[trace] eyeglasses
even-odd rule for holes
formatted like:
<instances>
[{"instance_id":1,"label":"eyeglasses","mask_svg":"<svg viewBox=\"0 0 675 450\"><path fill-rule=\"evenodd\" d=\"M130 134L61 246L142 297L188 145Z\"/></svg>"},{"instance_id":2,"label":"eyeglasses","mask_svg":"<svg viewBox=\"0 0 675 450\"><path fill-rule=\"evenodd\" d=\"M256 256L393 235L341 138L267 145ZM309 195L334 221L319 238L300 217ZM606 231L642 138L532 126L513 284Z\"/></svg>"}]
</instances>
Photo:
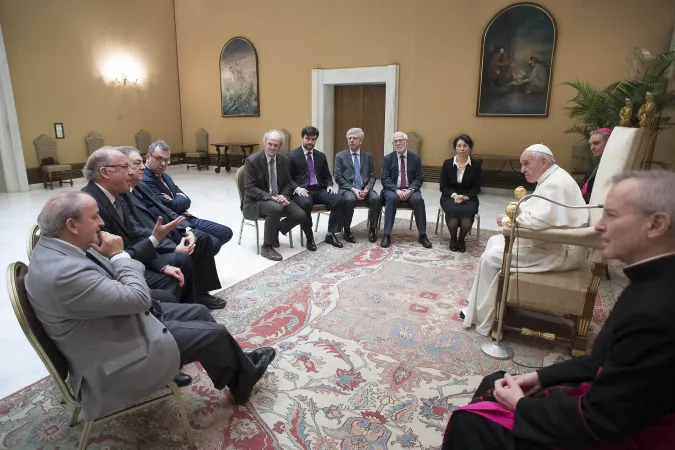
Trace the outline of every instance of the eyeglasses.
<instances>
[{"instance_id":1,"label":"eyeglasses","mask_svg":"<svg viewBox=\"0 0 675 450\"><path fill-rule=\"evenodd\" d=\"M154 158L158 164L166 164L167 166L170 165L171 161L169 157L165 159L159 156L155 156L154 154L149 155Z\"/></svg>"},{"instance_id":2,"label":"eyeglasses","mask_svg":"<svg viewBox=\"0 0 675 450\"><path fill-rule=\"evenodd\" d=\"M123 168L124 170L128 170L130 166L129 165L127 162L126 164L118 165L111 165L105 166L103 167L110 168Z\"/></svg>"}]
</instances>

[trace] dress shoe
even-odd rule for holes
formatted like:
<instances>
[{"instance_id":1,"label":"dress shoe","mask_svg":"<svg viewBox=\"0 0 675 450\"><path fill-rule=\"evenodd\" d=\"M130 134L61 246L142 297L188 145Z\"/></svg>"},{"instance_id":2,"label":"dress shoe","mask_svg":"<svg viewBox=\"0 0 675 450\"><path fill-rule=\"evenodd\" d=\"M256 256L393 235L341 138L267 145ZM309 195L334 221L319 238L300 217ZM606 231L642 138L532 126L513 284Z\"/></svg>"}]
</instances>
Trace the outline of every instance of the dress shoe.
<instances>
[{"instance_id":1,"label":"dress shoe","mask_svg":"<svg viewBox=\"0 0 675 450\"><path fill-rule=\"evenodd\" d=\"M464 320L465 318L465 313L464 315L463 311L460 311L459 315L460 319Z\"/></svg>"},{"instance_id":2,"label":"dress shoe","mask_svg":"<svg viewBox=\"0 0 675 450\"><path fill-rule=\"evenodd\" d=\"M370 228L369 231L368 238L369 242L374 243L377 241L377 232L375 228Z\"/></svg>"},{"instance_id":3,"label":"dress shoe","mask_svg":"<svg viewBox=\"0 0 675 450\"><path fill-rule=\"evenodd\" d=\"M276 353L274 349L268 347L264 347L250 353L257 352L257 362L253 363L254 369L252 374L241 374L235 386L230 386L230 391L236 404L241 405L245 404L250 398L253 388L257 382L261 379L270 363L274 360ZM250 358L253 362L253 357Z\"/></svg>"},{"instance_id":4,"label":"dress shoe","mask_svg":"<svg viewBox=\"0 0 675 450\"><path fill-rule=\"evenodd\" d=\"M343 238L345 241L353 244L357 242L356 241L352 233L351 234L351 230L344 230L343 233Z\"/></svg>"},{"instance_id":5,"label":"dress shoe","mask_svg":"<svg viewBox=\"0 0 675 450\"><path fill-rule=\"evenodd\" d=\"M192 382L192 377L188 375L181 371L180 370L176 376L175 376L173 380L179 388L180 387L184 387L190 385Z\"/></svg>"},{"instance_id":6,"label":"dress shoe","mask_svg":"<svg viewBox=\"0 0 675 450\"><path fill-rule=\"evenodd\" d=\"M390 236L388 235L383 235L380 245L383 248L387 248L390 246L391 242Z\"/></svg>"},{"instance_id":7,"label":"dress shoe","mask_svg":"<svg viewBox=\"0 0 675 450\"><path fill-rule=\"evenodd\" d=\"M418 240L419 243L425 248L432 248L432 245L426 235L421 235Z\"/></svg>"},{"instance_id":8,"label":"dress shoe","mask_svg":"<svg viewBox=\"0 0 675 450\"><path fill-rule=\"evenodd\" d=\"M325 242L333 246L338 248L342 248L343 244L338 240L337 236L333 233L328 233L325 238Z\"/></svg>"},{"instance_id":9,"label":"dress shoe","mask_svg":"<svg viewBox=\"0 0 675 450\"><path fill-rule=\"evenodd\" d=\"M450 251L457 252L458 250L458 241L455 239L451 239L451 241L449 247Z\"/></svg>"},{"instance_id":10,"label":"dress shoe","mask_svg":"<svg viewBox=\"0 0 675 450\"><path fill-rule=\"evenodd\" d=\"M266 247L261 248L261 255L266 258L273 261L280 261L283 259L281 255L274 249L275 248L271 246L269 247L264 248Z\"/></svg>"},{"instance_id":11,"label":"dress shoe","mask_svg":"<svg viewBox=\"0 0 675 450\"><path fill-rule=\"evenodd\" d=\"M312 251L316 251L317 248L315 240L312 238L308 238L307 241L306 246L307 250Z\"/></svg>"},{"instance_id":12,"label":"dress shoe","mask_svg":"<svg viewBox=\"0 0 675 450\"><path fill-rule=\"evenodd\" d=\"M280 243L278 237L277 238L273 244L271 245L275 248L279 248L280 247Z\"/></svg>"},{"instance_id":13,"label":"dress shoe","mask_svg":"<svg viewBox=\"0 0 675 450\"><path fill-rule=\"evenodd\" d=\"M223 299L213 296L209 294L205 294L198 296L198 302L202 304L211 310L215 310L222 309L227 305L227 301Z\"/></svg>"},{"instance_id":14,"label":"dress shoe","mask_svg":"<svg viewBox=\"0 0 675 450\"><path fill-rule=\"evenodd\" d=\"M458 241L458 251L463 253L464 252L466 251L466 245L464 240L463 239Z\"/></svg>"},{"instance_id":15,"label":"dress shoe","mask_svg":"<svg viewBox=\"0 0 675 450\"><path fill-rule=\"evenodd\" d=\"M275 350L270 347L262 347L249 352L245 353L252 361L255 366L262 360L266 358L271 360L274 359L275 354Z\"/></svg>"}]
</instances>

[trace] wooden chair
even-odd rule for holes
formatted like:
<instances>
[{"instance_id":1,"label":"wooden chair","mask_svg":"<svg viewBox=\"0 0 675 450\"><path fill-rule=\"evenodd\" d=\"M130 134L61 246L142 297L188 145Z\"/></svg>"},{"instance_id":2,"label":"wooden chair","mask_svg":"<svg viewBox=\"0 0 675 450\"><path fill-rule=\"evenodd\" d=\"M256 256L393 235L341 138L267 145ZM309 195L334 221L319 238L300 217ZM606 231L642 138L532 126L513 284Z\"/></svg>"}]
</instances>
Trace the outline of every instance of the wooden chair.
<instances>
[{"instance_id":1,"label":"wooden chair","mask_svg":"<svg viewBox=\"0 0 675 450\"><path fill-rule=\"evenodd\" d=\"M279 152L281 153L288 154L291 150L291 146L290 142L291 137L289 132L285 129L280 129L282 130L278 130L282 133L283 137L283 143L280 148Z\"/></svg>"},{"instance_id":2,"label":"wooden chair","mask_svg":"<svg viewBox=\"0 0 675 450\"><path fill-rule=\"evenodd\" d=\"M104 137L96 132L92 132L87 136L85 137L85 141L88 155L90 155L97 150L104 146Z\"/></svg>"},{"instance_id":3,"label":"wooden chair","mask_svg":"<svg viewBox=\"0 0 675 450\"><path fill-rule=\"evenodd\" d=\"M208 132L201 127L195 134L196 144L196 148L195 152L186 152L186 166L188 170L191 166L187 159L188 157L192 158L196 158L197 161L196 166L200 172L203 164L207 170L209 169L208 158L209 136ZM192 167L195 167L193 164Z\"/></svg>"},{"instance_id":4,"label":"wooden chair","mask_svg":"<svg viewBox=\"0 0 675 450\"><path fill-rule=\"evenodd\" d=\"M30 227L27 237L27 244L26 249L29 260L33 251L39 240L40 236L40 230L38 225L34 225Z\"/></svg>"},{"instance_id":5,"label":"wooden chair","mask_svg":"<svg viewBox=\"0 0 675 450\"><path fill-rule=\"evenodd\" d=\"M311 213L317 213L316 219L314 222L314 232L318 231L318 227L321 213L328 213L329 211L328 206L321 204L313 205ZM301 247L304 247L304 233L300 227Z\"/></svg>"},{"instance_id":6,"label":"wooden chair","mask_svg":"<svg viewBox=\"0 0 675 450\"><path fill-rule=\"evenodd\" d=\"M589 227L573 229L551 229L536 231L517 228L514 237L542 242L551 242L588 248L587 262L577 269L564 272L518 273L516 268L512 271L509 280L503 330L519 332L523 335L537 337L552 341L558 340L571 343L573 356L584 355L587 345L587 332L592 319L595 302L600 282L605 273L606 263L602 255L602 244L599 233L593 228L602 215L601 209L591 209ZM597 173L590 204L603 204L610 188L610 178L632 168L640 147L647 146L653 134L648 130L618 127L613 131L606 145ZM505 247L495 303L495 320L493 324L493 338L496 338L502 294L504 288L507 257L511 231L511 227L504 227ZM558 319L572 319L572 325L528 318L518 314L521 309L557 316Z\"/></svg>"},{"instance_id":7,"label":"wooden chair","mask_svg":"<svg viewBox=\"0 0 675 450\"><path fill-rule=\"evenodd\" d=\"M152 142L151 134L144 130L140 130L135 136L136 143L136 147L141 155L142 157L147 153Z\"/></svg>"},{"instance_id":8,"label":"wooden chair","mask_svg":"<svg viewBox=\"0 0 675 450\"><path fill-rule=\"evenodd\" d=\"M15 262L9 265L7 272L7 282L10 300L18 321L25 335L44 364L60 392L64 402L73 407L73 412L70 423L71 427L77 424L82 405L71 390L68 378L68 363L55 344L47 334L38 319L29 301L24 282L29 268L22 262ZM93 425L127 414L173 397L176 401L189 446L195 449L195 441L193 432L190 426L186 408L179 389L173 381L168 386L168 393L166 389L160 391L161 395L142 402L103 417L85 422L77 450L86 450L89 435Z\"/></svg>"},{"instance_id":9,"label":"wooden chair","mask_svg":"<svg viewBox=\"0 0 675 450\"><path fill-rule=\"evenodd\" d=\"M264 221L265 217L259 216L257 220L253 221L245 219L242 211L242 215L238 245L241 245L243 233L244 225L255 226L256 230L256 246L257 254L260 254L259 229L259 221ZM244 184L244 174L245 166L241 165L235 174L235 183L237 187L240 199L240 205L243 205L244 193L245 189ZM290 248L293 248L293 244L292 229L288 234Z\"/></svg>"},{"instance_id":10,"label":"wooden chair","mask_svg":"<svg viewBox=\"0 0 675 450\"><path fill-rule=\"evenodd\" d=\"M48 182L50 190L53 190L53 178L57 178L60 186L63 186L64 177L69 178L71 187L73 186L72 171L72 165L68 164L60 164L57 152L57 147L56 140L42 133L34 142L40 164L43 184L46 190Z\"/></svg>"}]
</instances>

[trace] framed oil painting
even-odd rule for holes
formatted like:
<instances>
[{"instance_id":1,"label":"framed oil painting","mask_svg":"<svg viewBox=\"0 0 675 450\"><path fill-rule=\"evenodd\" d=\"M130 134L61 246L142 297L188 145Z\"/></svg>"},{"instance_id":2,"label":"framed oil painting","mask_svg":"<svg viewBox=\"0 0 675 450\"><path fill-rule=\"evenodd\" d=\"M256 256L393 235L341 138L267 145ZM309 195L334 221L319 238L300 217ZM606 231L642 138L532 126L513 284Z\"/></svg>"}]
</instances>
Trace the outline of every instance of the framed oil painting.
<instances>
[{"instance_id":1,"label":"framed oil painting","mask_svg":"<svg viewBox=\"0 0 675 450\"><path fill-rule=\"evenodd\" d=\"M532 3L522 3L509 6L498 13L487 25L483 36L477 116L506 116L547 117L548 111L553 61L556 39L556 29L554 19L544 8Z\"/></svg>"},{"instance_id":2,"label":"framed oil painting","mask_svg":"<svg viewBox=\"0 0 675 450\"><path fill-rule=\"evenodd\" d=\"M229 40L222 49L219 62L220 68L221 102L222 117L249 116L260 116L259 95L258 68L257 53L252 43L243 37L236 37Z\"/></svg>"}]
</instances>

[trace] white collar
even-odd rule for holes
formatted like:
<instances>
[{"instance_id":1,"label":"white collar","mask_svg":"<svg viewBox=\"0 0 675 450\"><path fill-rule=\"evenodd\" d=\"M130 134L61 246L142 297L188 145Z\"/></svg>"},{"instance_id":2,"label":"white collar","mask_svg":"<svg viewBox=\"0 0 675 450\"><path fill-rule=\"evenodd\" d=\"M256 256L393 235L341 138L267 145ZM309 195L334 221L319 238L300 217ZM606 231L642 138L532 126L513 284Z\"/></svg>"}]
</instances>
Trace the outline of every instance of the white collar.
<instances>
[{"instance_id":1,"label":"white collar","mask_svg":"<svg viewBox=\"0 0 675 450\"><path fill-rule=\"evenodd\" d=\"M393 151L397 153L396 159L397 157L397 160L398 158L399 160L402 155L407 161L407 153L408 153L407 149L406 149L403 154L398 154L395 150Z\"/></svg>"},{"instance_id":2,"label":"white collar","mask_svg":"<svg viewBox=\"0 0 675 450\"><path fill-rule=\"evenodd\" d=\"M276 159L276 155L274 158L270 158L269 156L265 151L265 155L268 165L269 163L272 159ZM278 157L278 154L277 155Z\"/></svg>"},{"instance_id":3,"label":"white collar","mask_svg":"<svg viewBox=\"0 0 675 450\"><path fill-rule=\"evenodd\" d=\"M559 168L558 164L554 164L542 174L537 181L537 184L540 184L544 182L553 172Z\"/></svg>"},{"instance_id":4,"label":"white collar","mask_svg":"<svg viewBox=\"0 0 675 450\"><path fill-rule=\"evenodd\" d=\"M675 255L675 252L670 252L672 253L667 253L648 258L632 264L630 265L625 266L625 269L627 269L658 259L664 258L670 256Z\"/></svg>"},{"instance_id":5,"label":"white collar","mask_svg":"<svg viewBox=\"0 0 675 450\"><path fill-rule=\"evenodd\" d=\"M67 245L75 249L81 254L84 256L86 256L86 252L82 249L62 239L58 238L55 239L58 239L66 245Z\"/></svg>"},{"instance_id":6,"label":"white collar","mask_svg":"<svg viewBox=\"0 0 675 450\"><path fill-rule=\"evenodd\" d=\"M303 145L302 147L303 151L305 156L307 156L307 154L311 151L308 151ZM312 153L318 149L314 148L315 149L311 150Z\"/></svg>"},{"instance_id":7,"label":"white collar","mask_svg":"<svg viewBox=\"0 0 675 450\"><path fill-rule=\"evenodd\" d=\"M97 183L95 183L104 193L111 203L114 204L116 199L116 197L114 196L108 191L99 184Z\"/></svg>"},{"instance_id":8,"label":"white collar","mask_svg":"<svg viewBox=\"0 0 675 450\"><path fill-rule=\"evenodd\" d=\"M355 153L360 156L360 148L355 150L349 149L348 150L351 156L352 155Z\"/></svg>"},{"instance_id":9,"label":"white collar","mask_svg":"<svg viewBox=\"0 0 675 450\"><path fill-rule=\"evenodd\" d=\"M456 166L458 166L457 161L457 157L455 154L455 157L453 159L453 164ZM467 165L471 165L471 160L470 156L467 156Z\"/></svg>"}]
</instances>

